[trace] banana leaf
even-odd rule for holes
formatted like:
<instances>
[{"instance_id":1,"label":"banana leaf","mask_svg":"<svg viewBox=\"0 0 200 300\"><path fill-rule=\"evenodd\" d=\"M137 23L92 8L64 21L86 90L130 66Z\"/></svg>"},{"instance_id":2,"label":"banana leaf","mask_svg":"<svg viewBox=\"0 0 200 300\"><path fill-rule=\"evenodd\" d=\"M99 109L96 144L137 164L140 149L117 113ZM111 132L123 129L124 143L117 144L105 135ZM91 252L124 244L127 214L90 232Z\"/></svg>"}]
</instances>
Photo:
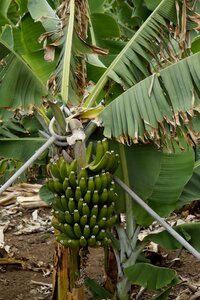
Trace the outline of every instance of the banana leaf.
<instances>
[{"instance_id":1,"label":"banana leaf","mask_svg":"<svg viewBox=\"0 0 200 300\"><path fill-rule=\"evenodd\" d=\"M169 153L166 149L162 151L157 149L152 145L133 145L131 146L124 146L124 157L120 157L121 162L126 164L129 178L129 187L137 194L153 209L161 216L163 217L168 215L176 208L177 202L183 190L186 183L188 182L192 175L194 164L194 150L189 146L185 145L185 150L181 151L177 145L176 150L177 151ZM138 224L145 226L149 225L154 220L139 205L133 202L133 213ZM121 166L115 174L123 180L124 180ZM119 198L119 203L116 204L118 208L123 200L122 195Z\"/></svg>"},{"instance_id":2,"label":"banana leaf","mask_svg":"<svg viewBox=\"0 0 200 300\"><path fill-rule=\"evenodd\" d=\"M192 176L188 182L185 186L177 202L176 207L178 209L179 209L185 205L190 203L196 200L200 200L200 160L199 160L195 162L195 163Z\"/></svg>"},{"instance_id":3,"label":"banana leaf","mask_svg":"<svg viewBox=\"0 0 200 300\"><path fill-rule=\"evenodd\" d=\"M13 159L25 162L46 142L46 139L42 138L1 138L0 141L0 157Z\"/></svg>"},{"instance_id":4,"label":"banana leaf","mask_svg":"<svg viewBox=\"0 0 200 300\"><path fill-rule=\"evenodd\" d=\"M133 266L125 268L124 272L127 277L132 283L137 284L146 288L149 290L158 290L169 285L174 285L178 283L180 281L175 270L167 268L155 266L150 264L144 263L138 263Z\"/></svg>"},{"instance_id":5,"label":"banana leaf","mask_svg":"<svg viewBox=\"0 0 200 300\"><path fill-rule=\"evenodd\" d=\"M196 238L199 236L200 224L199 222L194 222L192 223L187 223L173 227L176 231L192 245L196 250L200 252L200 242L199 238ZM181 248L183 246L178 243L178 241L173 238L166 230L164 230L158 233L152 234L151 234L146 237L145 237L144 241L152 241L158 244L163 248L172 250Z\"/></svg>"}]
</instances>

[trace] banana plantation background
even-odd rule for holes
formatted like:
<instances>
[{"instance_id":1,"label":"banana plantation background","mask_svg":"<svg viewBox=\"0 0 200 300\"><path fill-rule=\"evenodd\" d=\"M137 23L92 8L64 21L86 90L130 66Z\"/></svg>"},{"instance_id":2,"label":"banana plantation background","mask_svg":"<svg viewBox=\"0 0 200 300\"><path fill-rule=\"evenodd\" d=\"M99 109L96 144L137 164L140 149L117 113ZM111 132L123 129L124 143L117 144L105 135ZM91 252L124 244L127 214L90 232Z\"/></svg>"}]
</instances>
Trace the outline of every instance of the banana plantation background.
<instances>
[{"instance_id":1,"label":"banana plantation background","mask_svg":"<svg viewBox=\"0 0 200 300\"><path fill-rule=\"evenodd\" d=\"M182 248L182 244L172 237L168 231L148 235L141 242L138 238L141 229L147 228L154 220L151 214L132 199L120 183L121 181L138 195L156 213L163 218L200 199L200 165L199 142L200 120L200 6L199 1L191 0L81 0L1 0L0 5L0 182L2 186L53 134L55 139L51 146L39 156L32 166L21 175L20 181L40 180L44 185L40 192L41 198L54 208L53 225L56 231L61 232L61 238L57 235L58 241L55 252L61 269L55 267L54 274L53 299L84 299L83 285L93 290L94 299L130 299L131 286L135 284L155 292L154 299L169 299L172 288L181 281L174 269L155 266L144 257L144 249L152 240L167 250ZM89 188L89 177L95 180L95 190L103 202L103 192L113 190L112 199L108 203L109 195L104 202L106 209L113 205L111 214L99 212L98 220L91 220L93 204L103 209L91 191L91 200L85 201L83 215L88 214L91 223L83 223L84 230L79 233L74 228L69 240L78 242L67 242L66 227L71 226L58 215L65 205L64 213L69 209L71 217L75 218L75 209L80 213L80 209L76 207L75 200L65 204L54 203L55 192L67 198L66 192L68 182L63 190L65 176L69 176L70 188L76 190L79 185L83 199ZM89 246L94 247L104 247L106 266L116 269L116 280L109 286L103 287L88 279L80 285L80 253ZM174 228L198 253L200 249L199 236L200 222L192 222ZM98 235L87 233L100 223L103 218L106 223L102 227L107 236L98 239ZM68 172L62 175L61 164L64 162ZM110 175L104 186L102 182L105 172ZM121 215L125 216L126 226L123 226ZM76 215L75 223L79 225L80 216ZM111 256L115 258L116 263L112 265ZM52 188L51 183L56 181L56 187ZM70 194L69 199L76 197Z\"/></svg>"}]
</instances>

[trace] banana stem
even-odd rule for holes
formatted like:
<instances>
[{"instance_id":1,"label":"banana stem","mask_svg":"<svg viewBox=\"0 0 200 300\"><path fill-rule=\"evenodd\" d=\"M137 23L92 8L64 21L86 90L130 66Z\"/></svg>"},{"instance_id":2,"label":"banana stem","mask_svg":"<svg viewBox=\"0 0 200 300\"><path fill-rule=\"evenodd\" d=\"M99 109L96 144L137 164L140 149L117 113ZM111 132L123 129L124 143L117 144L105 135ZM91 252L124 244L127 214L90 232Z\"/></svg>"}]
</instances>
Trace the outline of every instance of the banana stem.
<instances>
[{"instance_id":1,"label":"banana stem","mask_svg":"<svg viewBox=\"0 0 200 300\"><path fill-rule=\"evenodd\" d=\"M56 251L54 257L54 262L53 285L53 289L52 300L84 300L84 286L76 287L76 283L79 277L79 269L80 271L79 262L79 249L75 249L65 248L58 243L56 245Z\"/></svg>"},{"instance_id":2,"label":"banana stem","mask_svg":"<svg viewBox=\"0 0 200 300\"><path fill-rule=\"evenodd\" d=\"M126 192L125 197L126 215L126 224L127 224L126 228L128 239L131 239L134 235L136 229L136 225L135 220L133 213L133 203L131 198ZM124 148L124 146L120 144L119 147L119 151L121 164L123 179L124 183L128 186L130 185L129 180L129 178L127 164Z\"/></svg>"}]
</instances>

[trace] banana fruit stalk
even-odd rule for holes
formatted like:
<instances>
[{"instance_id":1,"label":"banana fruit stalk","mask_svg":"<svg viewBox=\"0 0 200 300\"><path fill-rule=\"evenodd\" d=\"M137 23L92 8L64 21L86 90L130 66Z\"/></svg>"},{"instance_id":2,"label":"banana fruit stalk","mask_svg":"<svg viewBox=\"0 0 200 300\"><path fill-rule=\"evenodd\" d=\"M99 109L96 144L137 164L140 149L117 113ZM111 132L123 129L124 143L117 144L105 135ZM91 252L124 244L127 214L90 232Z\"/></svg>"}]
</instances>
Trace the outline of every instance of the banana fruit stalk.
<instances>
[{"instance_id":1,"label":"banana fruit stalk","mask_svg":"<svg viewBox=\"0 0 200 300\"><path fill-rule=\"evenodd\" d=\"M53 226L56 230L56 238L63 246L72 248L87 247L94 247L107 246L112 242L108 237L108 233L110 229L118 220L118 216L115 212L115 203L118 196L115 190L115 185L112 179L112 175L119 165L119 156L113 150L109 151L107 138L102 140L96 143L96 148L91 141L86 149L87 155L87 160L88 164L86 168L83 168L78 171L76 158L70 164L61 156L57 161L52 160L49 167L50 173L50 177L46 183L46 187L53 192L55 196L52 202L53 213L54 217Z\"/></svg>"}]
</instances>

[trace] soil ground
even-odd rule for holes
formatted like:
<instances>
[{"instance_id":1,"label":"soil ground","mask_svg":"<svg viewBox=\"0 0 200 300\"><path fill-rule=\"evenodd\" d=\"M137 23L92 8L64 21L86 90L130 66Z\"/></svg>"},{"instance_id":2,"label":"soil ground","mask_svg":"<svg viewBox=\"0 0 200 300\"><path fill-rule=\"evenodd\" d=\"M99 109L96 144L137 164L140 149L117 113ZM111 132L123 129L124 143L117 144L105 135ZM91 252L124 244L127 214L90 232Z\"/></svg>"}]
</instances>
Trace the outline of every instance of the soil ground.
<instances>
[{"instance_id":1,"label":"soil ground","mask_svg":"<svg viewBox=\"0 0 200 300\"><path fill-rule=\"evenodd\" d=\"M28 300L51 299L52 268L53 262L54 245L55 241L51 224L51 210L48 208L38 208L36 217L34 214L35 209L24 209L17 207L12 214L5 214L5 208L0 208L0 223L9 223L4 233L4 248L0 248L0 258L7 258L16 260L15 264L11 263L4 263L0 261L0 300ZM196 300L200 299L200 262L196 260L193 256L183 251L178 259L174 263L173 267L183 279L183 283L179 284L170 294L169 299L186 300ZM103 265L103 253L102 249L92 249L88 259L87 275L97 280L102 284L104 280ZM159 265L169 265L175 257L176 253L169 253L161 251L161 255L149 252L149 255L153 262ZM144 292L138 299L143 300L151 299L151 293ZM137 299L138 289L134 287L130 299ZM34 226L34 217L36 223L40 221L41 227ZM87 292L87 299L93 299ZM27 231L31 228L32 232Z\"/></svg>"}]
</instances>

